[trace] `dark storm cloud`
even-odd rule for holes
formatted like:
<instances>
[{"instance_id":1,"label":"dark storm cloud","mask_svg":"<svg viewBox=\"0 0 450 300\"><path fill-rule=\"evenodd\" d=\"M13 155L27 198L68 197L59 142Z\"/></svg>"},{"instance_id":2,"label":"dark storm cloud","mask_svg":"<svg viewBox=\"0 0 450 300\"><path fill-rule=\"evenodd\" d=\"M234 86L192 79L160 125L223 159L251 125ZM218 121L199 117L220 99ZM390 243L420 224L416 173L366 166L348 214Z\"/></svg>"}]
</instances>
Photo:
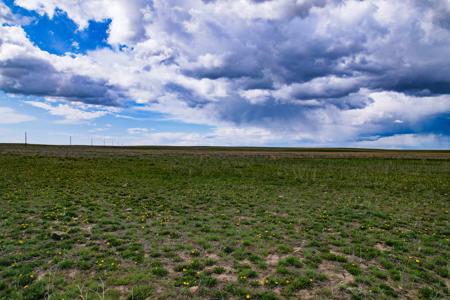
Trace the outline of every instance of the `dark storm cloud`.
<instances>
[{"instance_id":1,"label":"dark storm cloud","mask_svg":"<svg viewBox=\"0 0 450 300\"><path fill-rule=\"evenodd\" d=\"M450 35L434 36L432 31L427 33L426 15L432 15L431 25L445 28L448 20L447 10L439 10L449 6L443 1L408 1L397 6L406 17L384 21L382 16L375 14L382 9L386 9L387 4L376 1L367 1L358 6L358 1L305 1L291 13L295 17L271 20L258 19L247 21L243 27L237 27L225 20L213 30L227 32L218 38L211 36L211 45L208 51L214 54L228 53L220 66L185 68L184 74L195 78L226 79L232 82L233 90L265 89L271 93L263 103L251 103L235 95L233 101L227 100L217 104L222 118L237 123L264 124L269 120L277 119L281 122L288 123L292 120L303 120L310 111L316 109L325 109L330 106L345 110L363 107L372 101L357 92L362 89L377 91L393 91L417 96L450 95L450 60L446 59L450 45ZM312 7L331 12L311 14ZM316 107L302 104L315 99ZM255 0L255 4L272 1ZM192 45L199 36L193 35ZM341 14L332 12L343 8ZM344 7L352 2L354 6ZM443 34L437 30L434 34ZM287 0L286 8L290 7Z\"/></svg>"},{"instance_id":2,"label":"dark storm cloud","mask_svg":"<svg viewBox=\"0 0 450 300\"><path fill-rule=\"evenodd\" d=\"M280 103L273 99L259 105L253 105L246 101L234 97L229 99L216 108L223 119L227 119L239 125L263 123L269 125L273 128L278 126L282 127L286 125L286 121L294 119L305 119L310 111L315 108L306 106L300 107L298 105L291 103ZM313 126L315 125L311 124L309 125Z\"/></svg>"},{"instance_id":3,"label":"dark storm cloud","mask_svg":"<svg viewBox=\"0 0 450 300\"><path fill-rule=\"evenodd\" d=\"M0 62L0 89L8 93L41 96L66 98L68 100L84 102L90 104L113 105L118 105L120 99L124 98L124 93L119 89L101 80L95 80L85 76L76 75L57 71L50 63L42 59L31 57L20 57Z\"/></svg>"},{"instance_id":4,"label":"dark storm cloud","mask_svg":"<svg viewBox=\"0 0 450 300\"><path fill-rule=\"evenodd\" d=\"M184 99L183 100L189 107L194 108L200 108L206 105L209 102L197 96L194 92L189 89L186 88L181 85L173 83L170 83L165 86L165 89L168 93L173 94L180 98Z\"/></svg>"}]
</instances>

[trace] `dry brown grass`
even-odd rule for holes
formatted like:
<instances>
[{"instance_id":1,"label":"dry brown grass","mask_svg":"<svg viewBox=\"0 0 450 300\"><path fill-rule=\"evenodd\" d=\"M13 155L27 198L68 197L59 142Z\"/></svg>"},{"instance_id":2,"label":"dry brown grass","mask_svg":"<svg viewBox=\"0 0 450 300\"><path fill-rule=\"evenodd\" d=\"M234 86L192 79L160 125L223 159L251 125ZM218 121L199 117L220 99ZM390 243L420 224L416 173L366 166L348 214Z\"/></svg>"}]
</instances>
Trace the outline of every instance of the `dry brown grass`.
<instances>
[{"instance_id":1,"label":"dry brown grass","mask_svg":"<svg viewBox=\"0 0 450 300\"><path fill-rule=\"evenodd\" d=\"M132 157L139 156L143 157L160 156L168 156L191 155L206 157L228 157L232 156L245 157L265 157L275 160L281 158L291 158L295 157L302 158L380 158L435 159L450 159L450 150L428 150L424 151L414 150L387 150L365 149L341 148L274 148L244 147L177 147L159 146L137 147L71 146L30 145L16 144L0 144L0 154L9 154L32 155L58 157Z\"/></svg>"}]
</instances>

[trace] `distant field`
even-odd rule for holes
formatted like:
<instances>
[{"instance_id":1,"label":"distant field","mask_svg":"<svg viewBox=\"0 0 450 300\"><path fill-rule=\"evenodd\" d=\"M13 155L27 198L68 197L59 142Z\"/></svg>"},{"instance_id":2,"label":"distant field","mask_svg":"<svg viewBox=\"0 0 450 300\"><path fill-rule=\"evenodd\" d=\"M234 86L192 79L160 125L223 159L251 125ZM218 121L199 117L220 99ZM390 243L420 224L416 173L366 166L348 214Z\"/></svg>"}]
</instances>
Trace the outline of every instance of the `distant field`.
<instances>
[{"instance_id":1,"label":"distant field","mask_svg":"<svg viewBox=\"0 0 450 300\"><path fill-rule=\"evenodd\" d=\"M345 149L198 148L146 147L115 148L111 147L75 147L0 145L0 299L342 299L449 299L450 239L450 151L388 151Z\"/></svg>"},{"instance_id":2,"label":"distant field","mask_svg":"<svg viewBox=\"0 0 450 300\"><path fill-rule=\"evenodd\" d=\"M424 151L408 150L389 150L346 148L281 148L247 147L186 147L152 146L119 147L89 146L61 146L31 145L25 146L22 144L0 144L0 154L16 154L46 156L69 157L122 157L137 156L141 157L158 156L164 155L165 156L192 155L201 156L240 156L282 158L294 157L297 158L351 158L355 157L368 158L394 158L441 159L450 159L450 150L428 150Z\"/></svg>"}]
</instances>

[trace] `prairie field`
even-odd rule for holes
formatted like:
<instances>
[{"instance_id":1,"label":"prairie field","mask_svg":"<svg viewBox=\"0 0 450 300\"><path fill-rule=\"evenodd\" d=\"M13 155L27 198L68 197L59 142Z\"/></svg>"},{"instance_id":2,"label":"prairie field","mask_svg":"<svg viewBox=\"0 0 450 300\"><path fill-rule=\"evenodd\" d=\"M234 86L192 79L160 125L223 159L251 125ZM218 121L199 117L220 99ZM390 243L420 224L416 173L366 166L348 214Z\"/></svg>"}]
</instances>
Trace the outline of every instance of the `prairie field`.
<instances>
[{"instance_id":1,"label":"prairie field","mask_svg":"<svg viewBox=\"0 0 450 300\"><path fill-rule=\"evenodd\" d=\"M147 147L121 148L0 145L0 299L351 299L449 299L450 223L450 151L386 151L347 149L196 148Z\"/></svg>"}]
</instances>

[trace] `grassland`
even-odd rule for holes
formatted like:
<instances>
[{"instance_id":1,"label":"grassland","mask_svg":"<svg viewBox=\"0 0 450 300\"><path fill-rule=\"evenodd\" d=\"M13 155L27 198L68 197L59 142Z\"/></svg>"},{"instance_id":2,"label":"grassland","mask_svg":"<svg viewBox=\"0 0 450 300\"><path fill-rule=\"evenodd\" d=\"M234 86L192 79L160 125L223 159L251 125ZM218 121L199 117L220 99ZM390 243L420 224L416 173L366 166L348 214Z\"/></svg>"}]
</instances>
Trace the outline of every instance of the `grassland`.
<instances>
[{"instance_id":1,"label":"grassland","mask_svg":"<svg viewBox=\"0 0 450 300\"><path fill-rule=\"evenodd\" d=\"M64 147L1 145L0 150L0 299L338 299L449 299L450 223L450 152L417 152L342 150L245 149L207 148L138 148Z\"/></svg>"}]
</instances>

